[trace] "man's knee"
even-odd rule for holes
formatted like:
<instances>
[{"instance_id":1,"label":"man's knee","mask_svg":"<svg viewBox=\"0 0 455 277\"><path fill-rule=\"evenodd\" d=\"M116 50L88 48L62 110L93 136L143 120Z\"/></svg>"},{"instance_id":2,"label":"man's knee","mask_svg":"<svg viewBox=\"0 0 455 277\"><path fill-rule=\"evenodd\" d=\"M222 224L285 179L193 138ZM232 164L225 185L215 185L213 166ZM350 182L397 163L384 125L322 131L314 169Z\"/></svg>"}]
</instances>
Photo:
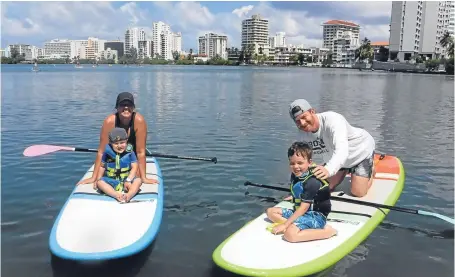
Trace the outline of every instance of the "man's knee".
<instances>
[{"instance_id":1,"label":"man's knee","mask_svg":"<svg viewBox=\"0 0 455 277\"><path fill-rule=\"evenodd\" d=\"M369 182L371 181L365 178L362 178L362 180L358 180L358 179L351 180L351 193L352 195L357 197L361 197L365 196L368 192L369 188Z\"/></svg>"},{"instance_id":2,"label":"man's knee","mask_svg":"<svg viewBox=\"0 0 455 277\"><path fill-rule=\"evenodd\" d=\"M351 194L354 196L359 197L363 197L367 194L368 190L368 187L366 186L362 187L351 187Z\"/></svg>"}]
</instances>

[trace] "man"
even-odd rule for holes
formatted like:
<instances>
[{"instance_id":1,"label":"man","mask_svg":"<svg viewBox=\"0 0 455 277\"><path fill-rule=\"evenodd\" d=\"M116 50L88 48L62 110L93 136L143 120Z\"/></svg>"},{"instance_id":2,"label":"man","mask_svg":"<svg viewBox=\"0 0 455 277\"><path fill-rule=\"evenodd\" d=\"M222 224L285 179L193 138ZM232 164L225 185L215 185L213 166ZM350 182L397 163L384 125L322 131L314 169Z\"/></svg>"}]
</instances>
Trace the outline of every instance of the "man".
<instances>
[{"instance_id":1,"label":"man","mask_svg":"<svg viewBox=\"0 0 455 277\"><path fill-rule=\"evenodd\" d=\"M351 192L354 196L361 197L365 196L371 186L374 174L373 162L375 146L375 142L372 136L365 130L351 126L342 115L332 111L317 113L305 99L298 99L290 104L289 113L299 130L301 130L301 141L309 143L313 149L313 154L316 161L322 160L325 163L316 167L313 171L316 177L322 179L327 179L332 190L343 181L347 173L351 173Z\"/></svg>"}]
</instances>

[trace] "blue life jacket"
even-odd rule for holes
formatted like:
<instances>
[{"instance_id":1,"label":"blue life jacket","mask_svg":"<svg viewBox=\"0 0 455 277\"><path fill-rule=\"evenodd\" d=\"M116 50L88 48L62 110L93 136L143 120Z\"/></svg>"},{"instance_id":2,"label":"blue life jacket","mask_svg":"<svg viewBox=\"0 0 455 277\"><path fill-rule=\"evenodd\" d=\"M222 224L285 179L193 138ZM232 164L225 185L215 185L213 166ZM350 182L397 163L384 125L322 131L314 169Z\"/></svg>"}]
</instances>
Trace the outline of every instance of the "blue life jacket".
<instances>
[{"instance_id":1,"label":"blue life jacket","mask_svg":"<svg viewBox=\"0 0 455 277\"><path fill-rule=\"evenodd\" d=\"M130 155L135 152L128 152L126 151L120 154L116 153L108 143L105 149L106 156L105 165L105 176L115 179L122 183L128 176L131 170L131 165L130 161L131 161Z\"/></svg>"},{"instance_id":2,"label":"blue life jacket","mask_svg":"<svg viewBox=\"0 0 455 277\"><path fill-rule=\"evenodd\" d=\"M310 178L315 178L322 182L322 186L319 189L313 201L313 203L308 210L319 211L323 213L326 217L330 211L330 188L328 182L325 180L319 179L315 177L311 169L309 169L309 172L305 175L299 177L295 175L290 184L290 189L292 197L292 201L294 205L294 210L297 210L300 206L302 201L301 198L301 194L304 192L305 184Z\"/></svg>"}]
</instances>

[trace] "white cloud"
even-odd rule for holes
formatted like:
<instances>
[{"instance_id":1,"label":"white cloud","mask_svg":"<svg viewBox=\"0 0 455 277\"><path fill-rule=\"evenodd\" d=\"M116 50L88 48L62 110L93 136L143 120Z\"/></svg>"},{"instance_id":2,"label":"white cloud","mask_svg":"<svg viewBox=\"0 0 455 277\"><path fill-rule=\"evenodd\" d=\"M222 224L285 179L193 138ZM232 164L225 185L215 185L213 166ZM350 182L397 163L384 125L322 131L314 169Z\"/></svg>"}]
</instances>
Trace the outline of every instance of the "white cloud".
<instances>
[{"instance_id":1,"label":"white cloud","mask_svg":"<svg viewBox=\"0 0 455 277\"><path fill-rule=\"evenodd\" d=\"M381 25L365 25L360 27L362 27L361 32L361 37L367 37L370 41L374 42L375 41L388 41L389 39L389 26L388 24L385 24Z\"/></svg>"},{"instance_id":2,"label":"white cloud","mask_svg":"<svg viewBox=\"0 0 455 277\"><path fill-rule=\"evenodd\" d=\"M235 9L231 12L236 15L240 18L248 14L254 7L253 5L249 5L247 6L242 6L241 8Z\"/></svg>"}]
</instances>

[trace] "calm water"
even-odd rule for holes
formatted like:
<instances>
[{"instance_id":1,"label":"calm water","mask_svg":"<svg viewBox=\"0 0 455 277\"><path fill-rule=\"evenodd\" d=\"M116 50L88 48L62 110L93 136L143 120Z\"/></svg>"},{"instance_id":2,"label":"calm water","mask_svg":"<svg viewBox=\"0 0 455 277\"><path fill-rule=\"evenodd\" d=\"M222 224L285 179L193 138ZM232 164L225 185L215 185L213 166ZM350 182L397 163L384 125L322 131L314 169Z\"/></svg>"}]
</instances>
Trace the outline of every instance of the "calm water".
<instances>
[{"instance_id":1,"label":"calm water","mask_svg":"<svg viewBox=\"0 0 455 277\"><path fill-rule=\"evenodd\" d=\"M454 216L454 77L405 74L368 73L351 70L327 69L151 66L141 68L120 66L77 69L67 65L42 66L39 73L31 73L31 65L21 66L2 66L1 144L2 234L2 276L179 276L232 276L219 270L212 262L212 252L224 239L284 196L281 192L250 188L248 196L242 182L248 180L271 184L283 182L288 178L286 150L298 133L287 113L288 104L297 97L305 97L319 110L333 110L344 114L353 125L365 128L375 137L378 149L400 157L407 172L405 188L397 205L427 210ZM78 153L61 153L26 159L21 154L26 147L33 144L57 144L96 148L102 120L112 111L117 93L127 90L137 94L137 106L149 123L148 147L155 151L182 155L217 156L219 164L182 160L160 159L165 181L165 212L160 233L155 243L140 255L103 266L95 265L82 266L52 258L48 249L48 237L55 218L74 186L94 160L94 154ZM325 276L454 276L453 228L441 220L412 215L391 212L371 236L328 272Z\"/></svg>"}]
</instances>

